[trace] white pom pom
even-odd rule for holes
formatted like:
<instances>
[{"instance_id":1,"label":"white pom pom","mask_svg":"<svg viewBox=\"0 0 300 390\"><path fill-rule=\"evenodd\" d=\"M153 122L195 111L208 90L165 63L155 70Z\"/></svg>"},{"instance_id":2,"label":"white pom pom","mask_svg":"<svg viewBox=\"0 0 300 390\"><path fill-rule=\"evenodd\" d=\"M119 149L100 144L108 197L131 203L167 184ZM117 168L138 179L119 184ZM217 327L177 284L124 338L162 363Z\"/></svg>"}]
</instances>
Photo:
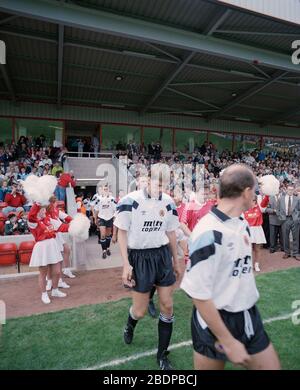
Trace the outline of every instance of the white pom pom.
<instances>
[{"instance_id":1,"label":"white pom pom","mask_svg":"<svg viewBox=\"0 0 300 390\"><path fill-rule=\"evenodd\" d=\"M275 176L271 175L266 175L259 179L259 182L261 191L264 195L273 196L277 195L279 192L280 184L279 180L276 179Z\"/></svg>"},{"instance_id":2,"label":"white pom pom","mask_svg":"<svg viewBox=\"0 0 300 390\"><path fill-rule=\"evenodd\" d=\"M75 238L77 242L81 242L87 240L89 236L90 221L86 216L81 213L78 213L70 223L69 229L68 231L71 237Z\"/></svg>"},{"instance_id":3,"label":"white pom pom","mask_svg":"<svg viewBox=\"0 0 300 390\"><path fill-rule=\"evenodd\" d=\"M41 176L43 177L38 177L34 175L30 175L22 183L25 194L28 199L33 202L37 202L43 205L49 204L49 199L53 194L57 184L57 179L53 176L49 175Z\"/></svg>"}]
</instances>

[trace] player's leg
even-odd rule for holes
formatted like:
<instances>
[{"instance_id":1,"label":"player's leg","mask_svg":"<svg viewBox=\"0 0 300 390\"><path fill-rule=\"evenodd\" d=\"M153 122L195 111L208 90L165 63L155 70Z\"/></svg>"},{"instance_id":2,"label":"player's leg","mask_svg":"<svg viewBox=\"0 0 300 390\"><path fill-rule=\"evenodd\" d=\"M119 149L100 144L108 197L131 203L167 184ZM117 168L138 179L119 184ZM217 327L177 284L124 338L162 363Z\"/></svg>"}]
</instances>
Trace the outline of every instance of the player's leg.
<instances>
[{"instance_id":1,"label":"player's leg","mask_svg":"<svg viewBox=\"0 0 300 390\"><path fill-rule=\"evenodd\" d=\"M159 298L159 302L160 312L158 326L158 342L157 361L159 365L162 370L171 370L172 367L167 357L169 344L171 339L173 328L174 317L173 312L173 297L174 285L164 287L160 286L157 286L157 290Z\"/></svg>"},{"instance_id":2,"label":"player's leg","mask_svg":"<svg viewBox=\"0 0 300 390\"><path fill-rule=\"evenodd\" d=\"M264 350L256 354L252 355L251 356L250 362L248 366L248 369L255 370L280 370L281 368L279 358L271 342L268 347Z\"/></svg>"},{"instance_id":3,"label":"player's leg","mask_svg":"<svg viewBox=\"0 0 300 390\"><path fill-rule=\"evenodd\" d=\"M134 330L139 320L143 318L146 312L149 300L149 292L145 293L142 293L134 291L132 293L132 306L130 307L128 316L127 323L124 330L124 340L126 344L131 344L133 338Z\"/></svg>"},{"instance_id":4,"label":"player's leg","mask_svg":"<svg viewBox=\"0 0 300 390\"><path fill-rule=\"evenodd\" d=\"M101 224L101 221L100 224L100 228L99 226L100 234L100 244L102 248L102 257L104 260L107 256L106 249L106 227Z\"/></svg>"},{"instance_id":5,"label":"player's leg","mask_svg":"<svg viewBox=\"0 0 300 390\"><path fill-rule=\"evenodd\" d=\"M225 366L225 362L221 360L212 359L203 355L199 354L198 352L194 351L194 369L197 370L223 370Z\"/></svg>"},{"instance_id":6,"label":"player's leg","mask_svg":"<svg viewBox=\"0 0 300 390\"><path fill-rule=\"evenodd\" d=\"M156 318L157 314L155 306L153 299L154 295L156 291L156 286L153 286L150 292L148 308L148 312L151 317Z\"/></svg>"},{"instance_id":7,"label":"player's leg","mask_svg":"<svg viewBox=\"0 0 300 390\"><path fill-rule=\"evenodd\" d=\"M112 236L112 223L113 221L112 220L110 221L109 222L110 227L106 227L106 248L107 254L109 257L111 253L110 251L110 247Z\"/></svg>"}]
</instances>

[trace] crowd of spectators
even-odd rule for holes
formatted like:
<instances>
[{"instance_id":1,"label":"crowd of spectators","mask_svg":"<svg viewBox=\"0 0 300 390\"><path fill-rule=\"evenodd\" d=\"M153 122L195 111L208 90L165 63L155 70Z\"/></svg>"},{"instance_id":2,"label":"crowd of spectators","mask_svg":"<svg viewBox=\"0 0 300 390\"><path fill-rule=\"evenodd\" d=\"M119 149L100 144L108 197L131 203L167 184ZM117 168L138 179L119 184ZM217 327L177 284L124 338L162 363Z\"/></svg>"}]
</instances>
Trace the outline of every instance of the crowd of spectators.
<instances>
[{"instance_id":1,"label":"crowd of spectators","mask_svg":"<svg viewBox=\"0 0 300 390\"><path fill-rule=\"evenodd\" d=\"M58 180L58 185L56 191L58 199L65 201L65 190L64 186L70 183L75 187L75 182L69 173L64 173L63 164L67 150L63 147L50 147L45 136L41 135L37 138L21 136L17 142L12 142L9 144L0 143L0 191L1 213L1 219L5 221L5 226L0 229L2 234L22 234L28 232L26 219L27 213L32 205L24 193L22 183L29 175L35 175L39 177L46 175L54 175Z\"/></svg>"},{"instance_id":2,"label":"crowd of spectators","mask_svg":"<svg viewBox=\"0 0 300 390\"><path fill-rule=\"evenodd\" d=\"M149 170L151 164L159 162L166 164L170 167L171 175L171 188L183 177L189 164L191 170L192 186L195 186L196 178L197 166L201 165L203 168L203 178L205 186L208 187L217 183L221 171L225 168L235 163L244 163L250 166L258 178L267 174L272 174L282 183L292 183L296 186L298 186L299 175L300 171L299 160L299 155L292 152L268 151L260 150L233 152L227 150L219 151L212 143L206 142L200 147L195 149L194 153L189 154L178 152L168 155L163 153L162 149L159 143L152 142L147 148L138 146L132 142L127 145L127 151L123 151L119 150L116 156L119 160L124 162L133 178L135 178ZM146 151L141 154L140 150Z\"/></svg>"}]
</instances>

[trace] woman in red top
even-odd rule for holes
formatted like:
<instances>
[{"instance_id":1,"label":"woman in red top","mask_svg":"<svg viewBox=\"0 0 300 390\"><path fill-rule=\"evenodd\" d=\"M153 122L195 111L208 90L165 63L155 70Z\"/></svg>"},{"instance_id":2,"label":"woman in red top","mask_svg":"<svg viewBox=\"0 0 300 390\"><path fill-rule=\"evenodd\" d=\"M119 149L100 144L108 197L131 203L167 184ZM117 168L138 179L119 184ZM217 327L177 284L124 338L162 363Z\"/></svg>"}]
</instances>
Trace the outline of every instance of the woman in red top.
<instances>
[{"instance_id":1,"label":"woman in red top","mask_svg":"<svg viewBox=\"0 0 300 390\"><path fill-rule=\"evenodd\" d=\"M255 271L260 272L259 262L261 249L261 245L266 243L265 235L262 227L263 221L262 209L266 208L269 202L269 197L266 195L260 203L258 200L257 194L253 200L253 207L244 213L245 218L250 226L250 239L252 243L253 251L253 258Z\"/></svg>"},{"instance_id":2,"label":"woman in red top","mask_svg":"<svg viewBox=\"0 0 300 390\"><path fill-rule=\"evenodd\" d=\"M36 241L31 257L29 267L39 267L40 274L39 277L39 284L42 294L41 299L43 303L47 304L51 303L46 290L46 278L48 266L50 267L52 276L53 284L52 296L59 297L63 297L66 295L58 290L58 282L60 269L59 266L59 262L62 261L62 255L55 239L56 235L52 225L46 217L46 208L40 205L35 203L31 208L28 215L28 226Z\"/></svg>"}]
</instances>

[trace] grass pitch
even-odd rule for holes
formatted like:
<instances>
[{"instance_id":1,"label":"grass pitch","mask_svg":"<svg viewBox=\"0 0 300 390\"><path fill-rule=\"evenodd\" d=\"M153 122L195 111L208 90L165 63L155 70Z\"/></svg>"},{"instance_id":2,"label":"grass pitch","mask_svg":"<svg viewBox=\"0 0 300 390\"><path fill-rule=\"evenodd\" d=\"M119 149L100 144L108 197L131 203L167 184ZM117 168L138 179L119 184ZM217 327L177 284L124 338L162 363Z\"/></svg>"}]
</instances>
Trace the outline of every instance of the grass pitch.
<instances>
[{"instance_id":1,"label":"grass pitch","mask_svg":"<svg viewBox=\"0 0 300 390\"><path fill-rule=\"evenodd\" d=\"M124 344L122 334L124 325L126 321L130 304L130 299L123 299L119 301L94 305L88 305L53 313L43 314L9 320L2 328L2 334L0 348L0 369L28 370L33 369L78 369L104 366L107 370L157 369L154 355L136 358L136 355L155 350L157 345L157 321L147 316L138 324L135 333L133 343L129 346ZM292 313L292 302L300 299L300 268L292 269L259 275L256 280L260 292L259 309L264 320ZM267 331L273 343L279 354L283 369L300 369L300 325L294 325L290 318L272 322L265 325ZM179 290L174 293L174 311L176 318L171 344L176 344L190 341L190 322L192 303L185 293ZM180 345L171 352L170 358L175 369L193 369L191 345ZM115 361L113 366L107 366L107 362ZM128 357L129 361L121 362ZM229 369L234 368L229 365Z\"/></svg>"}]
</instances>

